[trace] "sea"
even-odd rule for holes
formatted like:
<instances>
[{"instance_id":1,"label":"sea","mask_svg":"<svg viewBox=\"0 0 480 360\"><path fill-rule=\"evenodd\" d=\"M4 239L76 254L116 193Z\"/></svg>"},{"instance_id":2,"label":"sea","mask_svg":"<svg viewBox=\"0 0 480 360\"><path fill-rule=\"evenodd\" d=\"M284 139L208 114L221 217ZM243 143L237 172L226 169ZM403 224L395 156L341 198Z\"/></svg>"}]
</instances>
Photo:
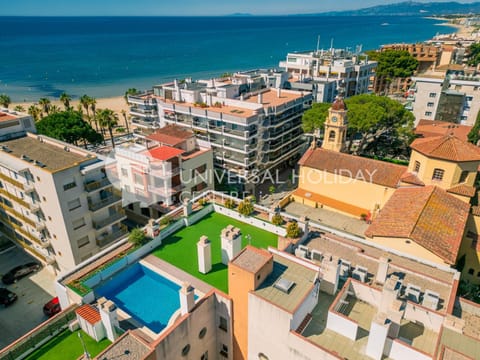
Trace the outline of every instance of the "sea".
<instances>
[{"instance_id":1,"label":"sea","mask_svg":"<svg viewBox=\"0 0 480 360\"><path fill-rule=\"evenodd\" d=\"M408 43L430 39L438 33L452 33L454 29L439 25L441 21L418 17L368 16L349 17L341 16L274 16L270 17L250 16L231 17L0 17L0 92L9 95L13 101L35 101L44 96L56 98L64 91L76 98L84 94L98 98L124 95L127 88L150 89L153 85L179 78L208 78L230 72L278 66L279 61L285 60L287 52L315 50L319 41L320 48L327 49L331 47L358 50L376 49L383 44L398 42Z\"/></svg>"}]
</instances>

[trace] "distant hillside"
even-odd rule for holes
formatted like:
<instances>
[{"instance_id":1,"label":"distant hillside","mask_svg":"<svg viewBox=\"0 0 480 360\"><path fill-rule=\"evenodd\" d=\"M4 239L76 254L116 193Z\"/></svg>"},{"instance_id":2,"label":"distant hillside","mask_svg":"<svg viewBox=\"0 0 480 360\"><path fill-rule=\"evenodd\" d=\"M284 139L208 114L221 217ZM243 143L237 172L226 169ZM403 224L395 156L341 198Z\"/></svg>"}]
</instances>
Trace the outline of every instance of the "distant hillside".
<instances>
[{"instance_id":1,"label":"distant hillside","mask_svg":"<svg viewBox=\"0 0 480 360\"><path fill-rule=\"evenodd\" d=\"M422 15L427 16L438 15L461 14L476 13L480 13L480 2L464 4L456 2L433 2L423 3L412 1L407 1L394 4L376 6L355 10L328 12L315 15L336 16L359 16L386 15L405 16Z\"/></svg>"}]
</instances>

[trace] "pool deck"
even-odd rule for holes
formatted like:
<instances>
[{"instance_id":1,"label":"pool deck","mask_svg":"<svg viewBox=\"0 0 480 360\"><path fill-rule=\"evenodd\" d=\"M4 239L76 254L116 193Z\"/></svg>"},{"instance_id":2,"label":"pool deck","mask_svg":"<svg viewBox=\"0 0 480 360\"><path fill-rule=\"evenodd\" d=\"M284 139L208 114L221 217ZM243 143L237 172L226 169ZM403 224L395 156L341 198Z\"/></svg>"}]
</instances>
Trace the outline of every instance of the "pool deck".
<instances>
[{"instance_id":1,"label":"pool deck","mask_svg":"<svg viewBox=\"0 0 480 360\"><path fill-rule=\"evenodd\" d=\"M164 277L180 285L184 283L188 283L195 288L196 292L200 292L199 296L200 295L204 295L211 291L214 287L204 282L184 271L159 258L154 255L149 255L139 262L145 266L158 273Z\"/></svg>"}]
</instances>

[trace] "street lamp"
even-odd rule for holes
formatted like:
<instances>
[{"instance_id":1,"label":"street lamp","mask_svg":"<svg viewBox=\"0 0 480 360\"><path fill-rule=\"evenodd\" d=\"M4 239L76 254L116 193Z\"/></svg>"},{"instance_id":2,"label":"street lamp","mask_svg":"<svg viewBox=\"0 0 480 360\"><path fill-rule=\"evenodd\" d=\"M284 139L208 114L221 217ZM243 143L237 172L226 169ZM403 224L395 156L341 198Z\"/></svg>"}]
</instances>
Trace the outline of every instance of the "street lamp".
<instances>
[{"instance_id":1,"label":"street lamp","mask_svg":"<svg viewBox=\"0 0 480 360\"><path fill-rule=\"evenodd\" d=\"M90 360L90 354L88 352L85 344L80 331L77 333L83 348L84 352L84 356L86 360Z\"/></svg>"}]
</instances>

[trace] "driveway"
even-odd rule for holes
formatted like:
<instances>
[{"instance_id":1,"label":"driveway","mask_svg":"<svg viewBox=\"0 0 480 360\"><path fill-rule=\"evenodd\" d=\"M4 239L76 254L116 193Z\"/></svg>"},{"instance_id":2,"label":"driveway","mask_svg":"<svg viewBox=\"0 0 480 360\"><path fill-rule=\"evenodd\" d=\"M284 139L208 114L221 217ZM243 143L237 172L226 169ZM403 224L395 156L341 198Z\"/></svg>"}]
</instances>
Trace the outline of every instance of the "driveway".
<instances>
[{"instance_id":1,"label":"driveway","mask_svg":"<svg viewBox=\"0 0 480 360\"><path fill-rule=\"evenodd\" d=\"M0 350L35 327L47 319L42 310L44 304L55 296L54 286L55 276L43 267L39 272L30 275L11 285L0 284L1 287L5 287L17 294L18 300L7 308L0 306ZM0 255L0 276L4 274L14 267L35 260L23 250L16 247Z\"/></svg>"}]
</instances>

